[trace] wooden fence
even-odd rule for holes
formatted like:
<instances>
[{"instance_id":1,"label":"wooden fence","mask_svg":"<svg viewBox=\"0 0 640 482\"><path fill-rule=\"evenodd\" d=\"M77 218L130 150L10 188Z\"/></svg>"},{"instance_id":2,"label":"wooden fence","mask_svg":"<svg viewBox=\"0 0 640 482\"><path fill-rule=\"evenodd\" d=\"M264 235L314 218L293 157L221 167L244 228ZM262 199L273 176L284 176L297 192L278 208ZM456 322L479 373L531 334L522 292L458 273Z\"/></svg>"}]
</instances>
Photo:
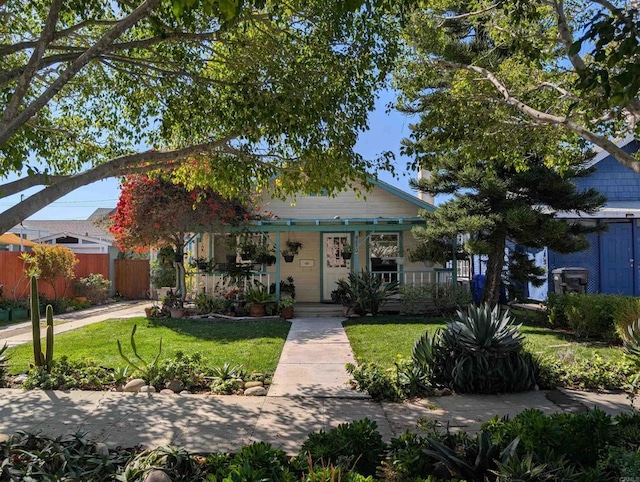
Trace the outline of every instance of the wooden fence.
<instances>
[{"instance_id":1,"label":"wooden fence","mask_svg":"<svg viewBox=\"0 0 640 482\"><path fill-rule=\"evenodd\" d=\"M132 259L117 259L115 262L115 290L122 296L127 299L145 299L149 298L150 281L150 265L148 260Z\"/></svg>"},{"instance_id":2,"label":"wooden fence","mask_svg":"<svg viewBox=\"0 0 640 482\"><path fill-rule=\"evenodd\" d=\"M25 298L29 296L29 281L24 273L25 264L20 257L22 253L16 252L0 251L0 282L4 287L4 298ZM108 254L75 254L79 261L74 270L76 278L86 277L90 274L102 274L105 279L110 279ZM73 281L68 283L61 279L56 281L55 292L51 285L41 280L39 284L39 292L50 298L58 297L58 298L74 296L74 290Z\"/></svg>"}]
</instances>

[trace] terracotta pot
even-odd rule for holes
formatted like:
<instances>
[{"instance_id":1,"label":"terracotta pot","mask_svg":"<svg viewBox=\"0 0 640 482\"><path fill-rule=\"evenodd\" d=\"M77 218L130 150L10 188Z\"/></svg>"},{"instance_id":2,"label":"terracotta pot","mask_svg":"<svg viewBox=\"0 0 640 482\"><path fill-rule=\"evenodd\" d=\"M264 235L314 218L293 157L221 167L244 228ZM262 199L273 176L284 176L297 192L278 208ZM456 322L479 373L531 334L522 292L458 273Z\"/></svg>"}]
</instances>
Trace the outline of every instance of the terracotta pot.
<instances>
[{"instance_id":1,"label":"terracotta pot","mask_svg":"<svg viewBox=\"0 0 640 482\"><path fill-rule=\"evenodd\" d=\"M171 308L170 311L171 314L171 318L182 318L185 316L185 312L184 308Z\"/></svg>"},{"instance_id":2,"label":"terracotta pot","mask_svg":"<svg viewBox=\"0 0 640 482\"><path fill-rule=\"evenodd\" d=\"M248 306L249 314L252 317L262 317L266 315L266 308L264 304L252 304Z\"/></svg>"},{"instance_id":3,"label":"terracotta pot","mask_svg":"<svg viewBox=\"0 0 640 482\"><path fill-rule=\"evenodd\" d=\"M281 310L281 318L286 319L292 319L294 316L294 309L293 305L288 307L282 307Z\"/></svg>"}]
</instances>

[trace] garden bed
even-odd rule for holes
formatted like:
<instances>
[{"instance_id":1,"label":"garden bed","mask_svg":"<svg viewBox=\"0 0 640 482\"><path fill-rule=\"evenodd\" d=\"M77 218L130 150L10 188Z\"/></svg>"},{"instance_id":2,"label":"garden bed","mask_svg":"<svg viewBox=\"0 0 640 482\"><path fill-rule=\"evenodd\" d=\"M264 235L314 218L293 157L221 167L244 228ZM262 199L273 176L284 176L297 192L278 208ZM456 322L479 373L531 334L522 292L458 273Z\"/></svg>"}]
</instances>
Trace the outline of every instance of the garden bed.
<instances>
[{"instance_id":1,"label":"garden bed","mask_svg":"<svg viewBox=\"0 0 640 482\"><path fill-rule=\"evenodd\" d=\"M47 371L42 367L28 368L33 361L33 349L31 344L8 349L11 377L8 384L20 373L20 385L28 388L113 390L122 388L132 379L141 378L156 391L167 389L172 382L177 391L228 393L243 393L247 381L254 385L268 385L270 376L274 372L290 326L289 322L270 320L247 320L242 323L227 320L161 319L132 318L101 322L67 333L56 335L54 345L54 361ZM135 342L136 354L129 340L136 325ZM119 354L118 339L123 352L129 363Z\"/></svg>"}]
</instances>

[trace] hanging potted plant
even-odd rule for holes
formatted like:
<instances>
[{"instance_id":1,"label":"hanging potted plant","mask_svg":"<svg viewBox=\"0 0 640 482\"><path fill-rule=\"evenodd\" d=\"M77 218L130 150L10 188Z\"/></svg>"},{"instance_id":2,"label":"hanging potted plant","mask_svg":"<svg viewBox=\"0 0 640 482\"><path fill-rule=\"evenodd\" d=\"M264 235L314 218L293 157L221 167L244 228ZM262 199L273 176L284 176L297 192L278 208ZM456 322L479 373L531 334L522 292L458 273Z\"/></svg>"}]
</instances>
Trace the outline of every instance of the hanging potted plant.
<instances>
[{"instance_id":1,"label":"hanging potted plant","mask_svg":"<svg viewBox=\"0 0 640 482\"><path fill-rule=\"evenodd\" d=\"M241 260L246 261L251 260L256 258L258 246L251 242L247 240L239 245L238 247L240 254Z\"/></svg>"},{"instance_id":2,"label":"hanging potted plant","mask_svg":"<svg viewBox=\"0 0 640 482\"><path fill-rule=\"evenodd\" d=\"M275 263L277 259L275 255L275 251L271 248L266 245L257 245L256 248L255 256L253 259L259 264L271 265Z\"/></svg>"},{"instance_id":3,"label":"hanging potted plant","mask_svg":"<svg viewBox=\"0 0 640 482\"><path fill-rule=\"evenodd\" d=\"M293 262L294 256L298 254L303 245L301 242L296 241L292 241L288 239L285 244L286 244L286 248L280 252L285 260L285 262L289 263Z\"/></svg>"},{"instance_id":4,"label":"hanging potted plant","mask_svg":"<svg viewBox=\"0 0 640 482\"><path fill-rule=\"evenodd\" d=\"M347 242L346 241L342 247L342 259L347 260L351 259L352 255L352 249L351 245Z\"/></svg>"}]
</instances>

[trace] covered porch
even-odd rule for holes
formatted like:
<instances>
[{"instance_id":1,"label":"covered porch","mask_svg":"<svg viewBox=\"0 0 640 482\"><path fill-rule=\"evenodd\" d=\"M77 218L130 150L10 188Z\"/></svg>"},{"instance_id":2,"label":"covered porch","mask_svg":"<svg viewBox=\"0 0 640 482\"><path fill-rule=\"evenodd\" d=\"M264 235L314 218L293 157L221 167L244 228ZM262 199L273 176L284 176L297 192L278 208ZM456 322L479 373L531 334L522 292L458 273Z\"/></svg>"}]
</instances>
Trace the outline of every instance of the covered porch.
<instances>
[{"instance_id":1,"label":"covered porch","mask_svg":"<svg viewBox=\"0 0 640 482\"><path fill-rule=\"evenodd\" d=\"M457 282L457 268L455 262L447 268L430 263L411 263L407 255L417 244L411 233L411 227L424 223L423 218L379 218L322 219L278 219L253 221L243 233L231 231L226 234L207 233L196 236L187 250L195 256L209 258L215 270L206 272L198 270L194 284L199 291L210 294L235 281L236 276L229 275L233 270L241 270L246 281L252 284L256 281L273 288L276 298L280 298L281 281L293 278L296 289L296 301L306 303L329 302L337 280L346 278L350 272L371 271L388 281L397 281L402 285L421 285ZM229 238L234 237L249 236L265 245L275 256L274 264L258 263L253 260L243 260L237 246L230 245ZM294 257L285 259L282 254L287 248L289 240L303 245Z\"/></svg>"}]
</instances>

